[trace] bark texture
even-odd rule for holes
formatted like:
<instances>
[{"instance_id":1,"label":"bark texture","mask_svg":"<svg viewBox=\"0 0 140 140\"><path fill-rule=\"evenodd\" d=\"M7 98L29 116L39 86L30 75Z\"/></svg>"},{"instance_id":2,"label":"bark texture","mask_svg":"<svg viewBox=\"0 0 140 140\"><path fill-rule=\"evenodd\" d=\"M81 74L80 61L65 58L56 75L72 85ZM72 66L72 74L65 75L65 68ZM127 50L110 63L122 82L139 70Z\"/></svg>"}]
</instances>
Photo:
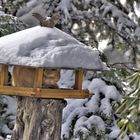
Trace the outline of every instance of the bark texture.
<instances>
[{"instance_id":1,"label":"bark texture","mask_svg":"<svg viewBox=\"0 0 140 140\"><path fill-rule=\"evenodd\" d=\"M65 105L65 104L64 100L60 99L61 100L51 99L43 99L27 97L17 97L17 111L15 128L14 129L11 140L60 140L61 134L61 127L62 111ZM30 70L26 68L25 69L16 67L13 71L14 78L13 76L15 86L26 86L30 87L33 86L35 73L34 69L30 69Z\"/></svg>"},{"instance_id":2,"label":"bark texture","mask_svg":"<svg viewBox=\"0 0 140 140\"><path fill-rule=\"evenodd\" d=\"M62 111L64 106L64 102L62 100L44 99L39 99L27 97L18 97L16 123L14 131L13 130L12 140L60 140L61 132L61 125Z\"/></svg>"}]
</instances>

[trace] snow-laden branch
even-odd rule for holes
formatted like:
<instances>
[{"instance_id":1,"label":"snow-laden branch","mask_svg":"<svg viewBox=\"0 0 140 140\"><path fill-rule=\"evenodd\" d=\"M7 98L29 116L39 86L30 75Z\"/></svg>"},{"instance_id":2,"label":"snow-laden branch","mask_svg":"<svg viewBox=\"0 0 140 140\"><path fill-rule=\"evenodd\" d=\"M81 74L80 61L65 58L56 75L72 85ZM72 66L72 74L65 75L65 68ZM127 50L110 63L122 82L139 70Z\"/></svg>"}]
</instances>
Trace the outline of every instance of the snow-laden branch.
<instances>
[{"instance_id":1,"label":"snow-laden branch","mask_svg":"<svg viewBox=\"0 0 140 140\"><path fill-rule=\"evenodd\" d=\"M118 34L130 44L134 47L134 44L135 46L138 40L139 42L140 33L140 29L129 17L129 16L124 13L111 3L105 0L100 0L96 1L92 1L92 6L93 4L96 8L95 11L96 15L94 16L98 17L98 19L103 21L105 23Z\"/></svg>"},{"instance_id":2,"label":"snow-laden branch","mask_svg":"<svg viewBox=\"0 0 140 140\"><path fill-rule=\"evenodd\" d=\"M72 136L75 137L79 136L77 135L82 135L82 137L86 139L87 136L90 135L104 135L105 133L106 122L104 121L110 120L110 116L111 118L113 114L113 108L112 108L110 100L112 100L116 102L119 102L121 99L122 98L120 94L117 90L115 86L111 85L107 85L104 81L98 78L95 78L87 84L86 79L83 83L83 86L87 88L84 89L88 89L90 93L91 94L96 93L89 99L79 99L71 100L67 99L68 104L67 105L64 109L63 111L63 115L62 134L62 138L67 139L71 139ZM64 75L66 76L64 77L69 76L69 72L68 75ZM61 78L64 76L62 75L61 74L62 77ZM60 84L62 84L61 81ZM101 114L101 116L98 115ZM81 138L77 139L80 140L80 139Z\"/></svg>"},{"instance_id":3,"label":"snow-laden branch","mask_svg":"<svg viewBox=\"0 0 140 140\"><path fill-rule=\"evenodd\" d=\"M133 47L136 47L138 42L140 41L140 27L137 26L129 17L129 16L122 11L117 7L111 3L105 0L83 0L82 3L82 4L84 8L79 10L78 7L74 6L78 3L78 1L70 0L68 0L66 4L65 0L61 0L57 9L62 11L66 18L66 20L73 18L80 20L82 19L91 20L103 23L105 24L113 30L122 38L129 44ZM70 16L71 14L71 18Z\"/></svg>"}]
</instances>

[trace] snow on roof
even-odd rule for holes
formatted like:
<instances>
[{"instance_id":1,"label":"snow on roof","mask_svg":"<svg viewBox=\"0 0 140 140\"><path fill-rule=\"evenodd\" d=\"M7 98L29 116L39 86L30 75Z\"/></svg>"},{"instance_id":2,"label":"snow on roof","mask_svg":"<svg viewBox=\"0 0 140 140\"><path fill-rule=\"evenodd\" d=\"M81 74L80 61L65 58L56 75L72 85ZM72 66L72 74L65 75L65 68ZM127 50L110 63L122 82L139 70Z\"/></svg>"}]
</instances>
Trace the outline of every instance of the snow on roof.
<instances>
[{"instance_id":1,"label":"snow on roof","mask_svg":"<svg viewBox=\"0 0 140 140\"><path fill-rule=\"evenodd\" d=\"M11 64L28 66L56 68L80 68L96 70L102 70L106 68L106 67L101 61L99 57L98 52L97 50L89 47L76 40L76 39L69 35L56 28L49 28L37 26L35 27L18 32L5 36L0 38L0 63Z\"/></svg>"}]
</instances>

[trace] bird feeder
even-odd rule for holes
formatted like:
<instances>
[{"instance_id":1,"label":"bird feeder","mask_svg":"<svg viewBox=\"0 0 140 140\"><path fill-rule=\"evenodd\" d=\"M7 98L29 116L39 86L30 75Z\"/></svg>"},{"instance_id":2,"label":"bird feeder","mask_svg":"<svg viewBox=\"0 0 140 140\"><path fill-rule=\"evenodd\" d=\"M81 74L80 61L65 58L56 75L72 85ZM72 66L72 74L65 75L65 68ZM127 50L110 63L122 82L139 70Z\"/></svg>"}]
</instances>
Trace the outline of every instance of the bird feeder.
<instances>
[{"instance_id":1,"label":"bird feeder","mask_svg":"<svg viewBox=\"0 0 140 140\"><path fill-rule=\"evenodd\" d=\"M17 67L15 66L17 65L13 65L1 64L0 79L0 94L9 95L23 96L27 96L43 98L87 98L89 95L87 91L86 90L82 90L83 74L83 69L75 70L75 84L73 89L56 89L44 88L42 87L43 71L47 68L43 68L27 67L26 65L25 68L34 69L35 69L34 86L32 87L20 87L12 86L11 84L9 85L8 71L9 66ZM24 66L18 66L23 68Z\"/></svg>"},{"instance_id":2,"label":"bird feeder","mask_svg":"<svg viewBox=\"0 0 140 140\"><path fill-rule=\"evenodd\" d=\"M81 43L69 35L56 28L49 28L37 26L32 28L28 29L15 33L0 38L0 61L1 65L0 76L0 94L8 95L21 96L26 96L42 98L87 98L89 95L88 91L82 89L82 86L84 70L90 69L91 70L104 70L103 65L101 61L97 52L85 45ZM44 77L43 72L47 69L73 69L75 72L75 83L73 89L66 89L54 88L52 89L44 87L42 82ZM35 71L33 87L23 86L14 86L11 84L9 84L9 77L8 75L10 67L14 67L27 68L31 70ZM16 78L20 78L20 76Z\"/></svg>"}]
</instances>

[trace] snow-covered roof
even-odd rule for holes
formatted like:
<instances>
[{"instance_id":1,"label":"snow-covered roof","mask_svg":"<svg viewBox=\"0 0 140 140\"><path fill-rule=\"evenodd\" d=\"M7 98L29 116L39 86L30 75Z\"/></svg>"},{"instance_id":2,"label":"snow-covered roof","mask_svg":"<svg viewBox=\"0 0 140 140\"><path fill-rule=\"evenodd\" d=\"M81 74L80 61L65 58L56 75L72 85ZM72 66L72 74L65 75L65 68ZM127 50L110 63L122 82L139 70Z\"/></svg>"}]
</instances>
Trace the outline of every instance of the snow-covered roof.
<instances>
[{"instance_id":1,"label":"snow-covered roof","mask_svg":"<svg viewBox=\"0 0 140 140\"><path fill-rule=\"evenodd\" d=\"M91 48L76 40L76 39L69 35L56 28L49 28L37 26L35 27L18 32L5 36L0 38L0 63L11 64L29 66L41 67L56 68L79 68L97 70L102 70L106 68L106 67L101 61L99 57L98 52L96 49Z\"/></svg>"}]
</instances>

